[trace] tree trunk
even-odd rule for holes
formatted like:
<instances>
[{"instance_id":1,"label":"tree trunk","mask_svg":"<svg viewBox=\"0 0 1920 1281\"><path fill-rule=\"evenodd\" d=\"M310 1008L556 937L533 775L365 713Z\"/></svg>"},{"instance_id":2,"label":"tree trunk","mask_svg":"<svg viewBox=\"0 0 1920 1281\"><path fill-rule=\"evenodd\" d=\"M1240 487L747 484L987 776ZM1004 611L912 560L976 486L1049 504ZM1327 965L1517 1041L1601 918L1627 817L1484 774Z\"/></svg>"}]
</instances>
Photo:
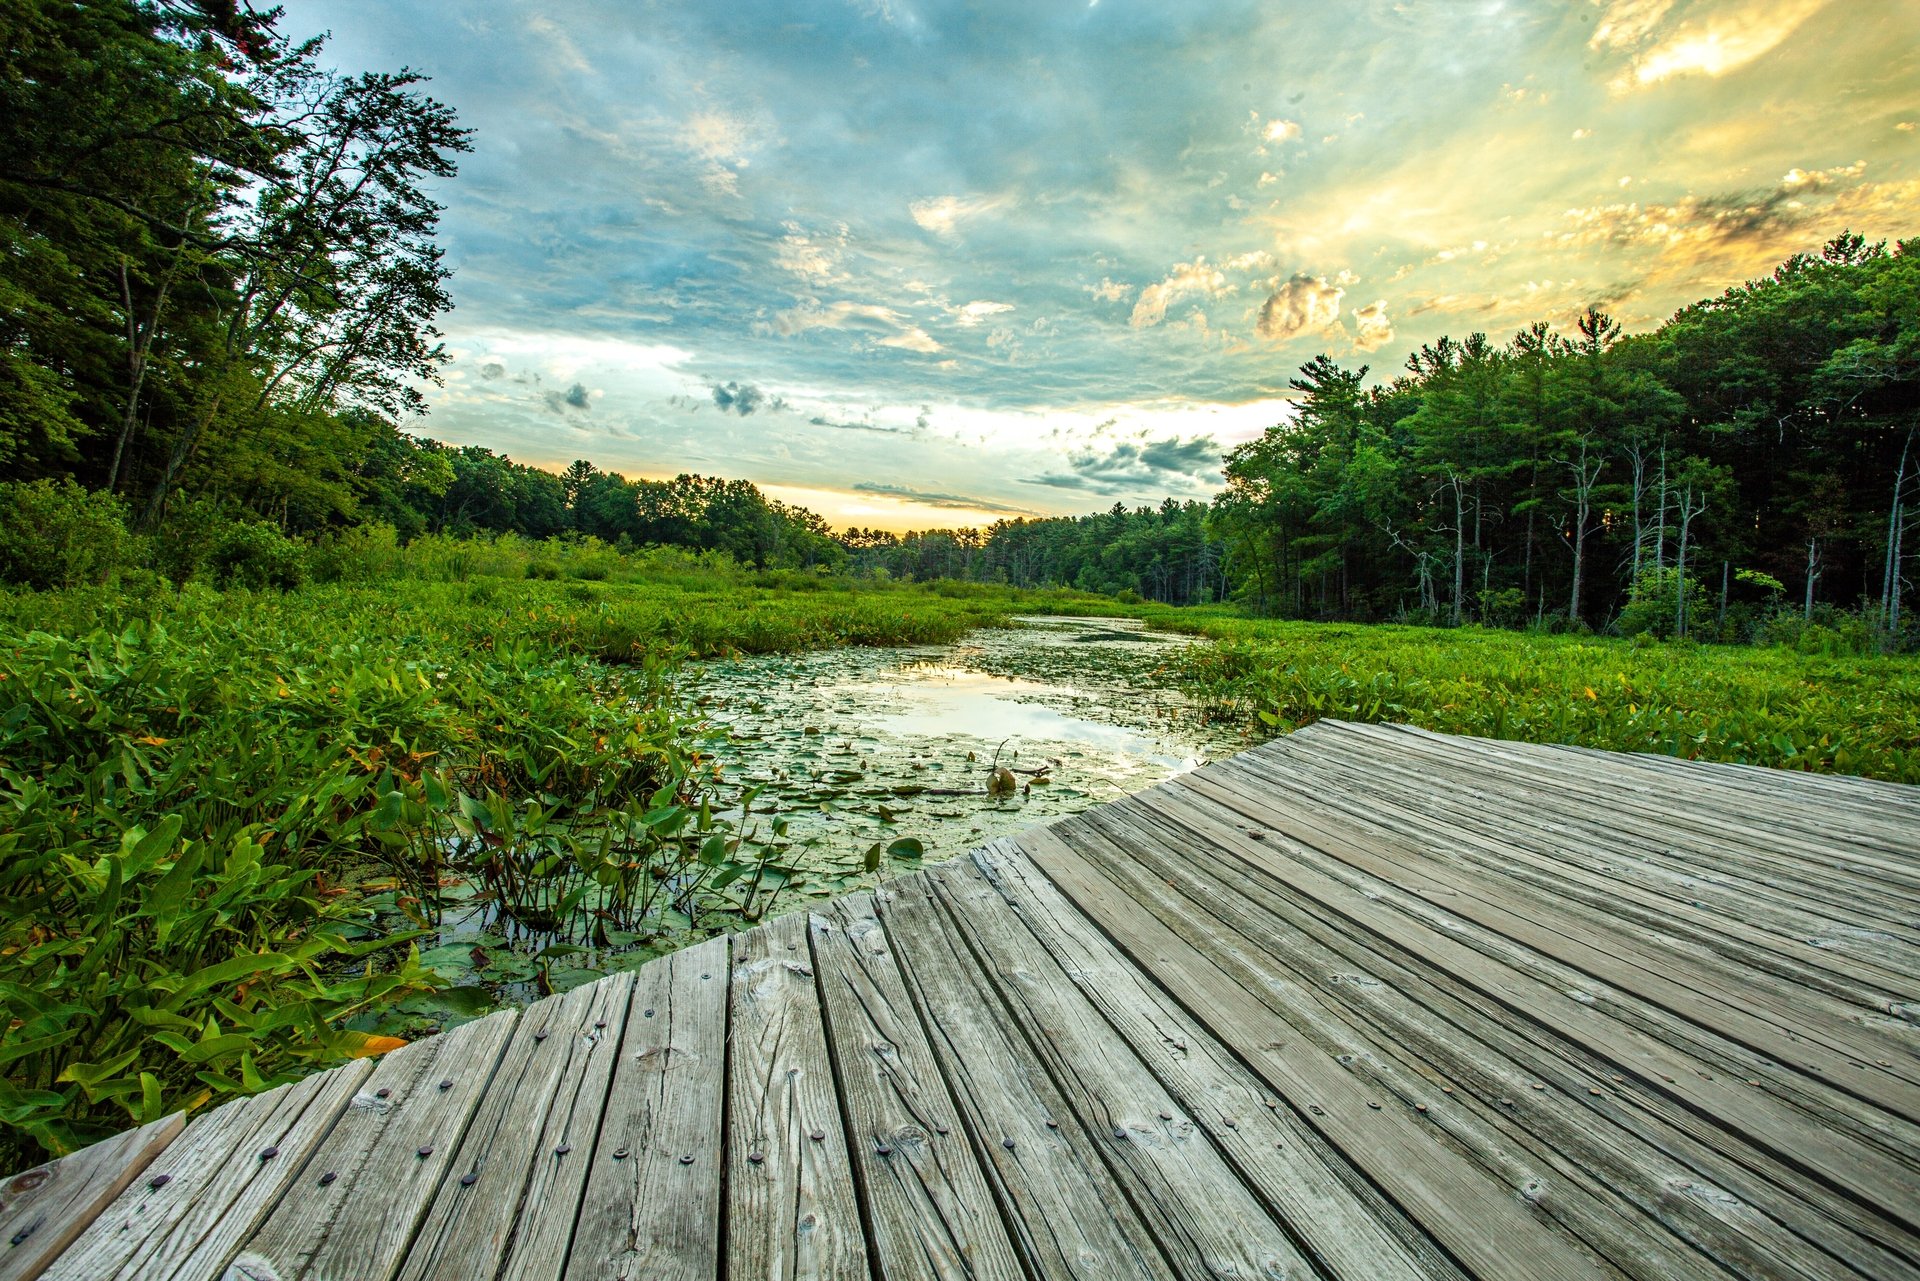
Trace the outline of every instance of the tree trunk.
<instances>
[{"instance_id":1,"label":"tree trunk","mask_svg":"<svg viewBox=\"0 0 1920 1281\"><path fill-rule=\"evenodd\" d=\"M1451 477L1456 507L1454 574L1451 626L1457 627L1461 624L1464 590L1464 497L1459 477L1455 475Z\"/></svg>"},{"instance_id":2,"label":"tree trunk","mask_svg":"<svg viewBox=\"0 0 1920 1281\"><path fill-rule=\"evenodd\" d=\"M1815 585L1819 576L1818 565L1817 539L1809 538L1807 545L1807 557L1805 595L1803 611L1803 621L1810 621L1814 601Z\"/></svg>"},{"instance_id":3,"label":"tree trunk","mask_svg":"<svg viewBox=\"0 0 1920 1281\"><path fill-rule=\"evenodd\" d=\"M1904 524L1903 499L1908 463L1915 430L1910 428L1902 452L1896 476L1890 513L1888 540L1883 577L1882 597L1886 634L1890 640L1897 631L1899 623L1902 528Z\"/></svg>"}]
</instances>

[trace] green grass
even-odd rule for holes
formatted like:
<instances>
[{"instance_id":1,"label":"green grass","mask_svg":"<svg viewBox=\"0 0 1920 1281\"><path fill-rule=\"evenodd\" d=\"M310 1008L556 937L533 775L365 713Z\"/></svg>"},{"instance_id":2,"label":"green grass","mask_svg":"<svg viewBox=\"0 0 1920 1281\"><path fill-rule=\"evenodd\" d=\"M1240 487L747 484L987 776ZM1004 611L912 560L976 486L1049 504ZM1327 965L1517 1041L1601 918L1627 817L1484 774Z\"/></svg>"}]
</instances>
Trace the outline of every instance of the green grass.
<instances>
[{"instance_id":1,"label":"green grass","mask_svg":"<svg viewBox=\"0 0 1920 1281\"><path fill-rule=\"evenodd\" d=\"M1412 724L1437 731L1541 743L1558 743L1920 783L1920 661L1909 657L1821 657L1785 649L1661 644L1483 630L1310 624L1246 619L1221 609L1147 611L1156 626L1214 637L1216 646L1191 651L1177 675L1206 712L1257 734L1283 733L1323 718Z\"/></svg>"}]
</instances>

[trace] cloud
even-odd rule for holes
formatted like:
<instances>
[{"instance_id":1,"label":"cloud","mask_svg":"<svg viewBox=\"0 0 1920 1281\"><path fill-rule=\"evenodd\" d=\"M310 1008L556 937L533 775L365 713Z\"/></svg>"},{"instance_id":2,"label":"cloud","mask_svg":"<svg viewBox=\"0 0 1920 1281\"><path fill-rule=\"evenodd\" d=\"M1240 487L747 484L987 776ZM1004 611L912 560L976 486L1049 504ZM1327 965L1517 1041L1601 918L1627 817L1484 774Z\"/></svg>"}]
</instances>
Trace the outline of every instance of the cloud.
<instances>
[{"instance_id":1,"label":"cloud","mask_svg":"<svg viewBox=\"0 0 1920 1281\"><path fill-rule=\"evenodd\" d=\"M1613 81L1614 92L1624 92L1683 76L1718 77L1750 65L1782 45L1811 17L1825 7L1829 0L1722 0L1693 6L1682 20L1668 28L1665 23L1674 6L1661 0L1612 0L1597 26L1589 47L1630 53L1630 67Z\"/></svg>"},{"instance_id":2,"label":"cloud","mask_svg":"<svg viewBox=\"0 0 1920 1281\"><path fill-rule=\"evenodd\" d=\"M1011 304L984 300L975 300L955 309L956 323L962 327L974 327L980 325L989 317L1014 311L1015 307Z\"/></svg>"},{"instance_id":3,"label":"cloud","mask_svg":"<svg viewBox=\"0 0 1920 1281\"><path fill-rule=\"evenodd\" d=\"M915 222L925 230L944 236L955 234L959 223L995 209L1005 203L1002 198L981 196L966 197L947 195L934 198L914 201L909 204L909 211Z\"/></svg>"},{"instance_id":4,"label":"cloud","mask_svg":"<svg viewBox=\"0 0 1920 1281\"><path fill-rule=\"evenodd\" d=\"M506 367L500 362L491 360L484 363L479 370L479 375L483 380L494 381L501 379L506 373Z\"/></svg>"},{"instance_id":5,"label":"cloud","mask_svg":"<svg viewBox=\"0 0 1920 1281\"><path fill-rule=\"evenodd\" d=\"M1123 302L1132 296L1133 290L1131 286L1104 277L1097 285L1083 285L1083 290L1092 296L1096 301L1107 302Z\"/></svg>"},{"instance_id":6,"label":"cloud","mask_svg":"<svg viewBox=\"0 0 1920 1281\"><path fill-rule=\"evenodd\" d=\"M885 332L899 328L904 319L900 313L879 304L865 304L842 300L823 307L816 304L806 304L775 313L772 322L773 330L784 337L792 337L815 329Z\"/></svg>"},{"instance_id":7,"label":"cloud","mask_svg":"<svg viewBox=\"0 0 1920 1281\"><path fill-rule=\"evenodd\" d=\"M1378 300L1351 312L1355 327L1354 344L1359 351L1366 352L1376 351L1394 340L1395 333L1387 313L1385 300Z\"/></svg>"},{"instance_id":8,"label":"cloud","mask_svg":"<svg viewBox=\"0 0 1920 1281\"><path fill-rule=\"evenodd\" d=\"M852 422L830 419L824 416L814 416L808 420L811 425L826 427L838 430L856 431L890 435L900 435L905 434L901 429L869 422Z\"/></svg>"},{"instance_id":9,"label":"cloud","mask_svg":"<svg viewBox=\"0 0 1920 1281\"><path fill-rule=\"evenodd\" d=\"M1294 120L1277 118L1268 121L1261 132L1262 140L1270 144L1282 144L1299 139L1302 133L1302 127Z\"/></svg>"},{"instance_id":10,"label":"cloud","mask_svg":"<svg viewBox=\"0 0 1920 1281\"><path fill-rule=\"evenodd\" d=\"M782 224L784 233L775 248L773 261L775 266L816 286L846 278L841 266L851 233L845 223L840 224L834 232L823 236L809 231L800 224L790 221Z\"/></svg>"},{"instance_id":11,"label":"cloud","mask_svg":"<svg viewBox=\"0 0 1920 1281\"><path fill-rule=\"evenodd\" d=\"M1322 277L1297 273L1268 296L1258 313L1257 328L1260 335L1272 342L1282 342L1302 334L1327 329L1338 322L1344 289Z\"/></svg>"},{"instance_id":12,"label":"cloud","mask_svg":"<svg viewBox=\"0 0 1920 1281\"><path fill-rule=\"evenodd\" d=\"M1027 478L1027 483L1058 489L1075 490L1103 496L1139 495L1200 488L1204 479L1217 479L1223 450L1212 436L1185 438L1170 436L1147 441L1123 440L1103 449L1095 445L1068 453L1066 460L1069 471L1047 473Z\"/></svg>"},{"instance_id":13,"label":"cloud","mask_svg":"<svg viewBox=\"0 0 1920 1281\"><path fill-rule=\"evenodd\" d=\"M1234 288L1220 270L1212 266L1201 256L1191 263L1176 264L1163 280L1143 289L1130 317L1130 325L1136 329L1147 328L1160 324L1164 319L1169 305L1190 297L1213 297L1232 292Z\"/></svg>"},{"instance_id":14,"label":"cloud","mask_svg":"<svg viewBox=\"0 0 1920 1281\"><path fill-rule=\"evenodd\" d=\"M944 350L941 344L930 336L923 328L916 326L908 326L899 333L876 341L879 346L930 354Z\"/></svg>"},{"instance_id":15,"label":"cloud","mask_svg":"<svg viewBox=\"0 0 1920 1281\"><path fill-rule=\"evenodd\" d=\"M937 508L1021 515L1033 515L1033 509L960 494L924 491L902 485L871 482L861 482L850 486L854 491L908 500L918 504Z\"/></svg>"},{"instance_id":16,"label":"cloud","mask_svg":"<svg viewBox=\"0 0 1920 1281\"><path fill-rule=\"evenodd\" d=\"M544 400L548 408L556 413L564 414L570 410L589 411L591 404L591 394L581 382L575 382L563 392L551 391L544 393Z\"/></svg>"},{"instance_id":17,"label":"cloud","mask_svg":"<svg viewBox=\"0 0 1920 1281\"><path fill-rule=\"evenodd\" d=\"M730 410L741 417L750 416L765 401L764 393L755 386L730 382L724 385L715 384L711 388L712 401L724 412Z\"/></svg>"}]
</instances>

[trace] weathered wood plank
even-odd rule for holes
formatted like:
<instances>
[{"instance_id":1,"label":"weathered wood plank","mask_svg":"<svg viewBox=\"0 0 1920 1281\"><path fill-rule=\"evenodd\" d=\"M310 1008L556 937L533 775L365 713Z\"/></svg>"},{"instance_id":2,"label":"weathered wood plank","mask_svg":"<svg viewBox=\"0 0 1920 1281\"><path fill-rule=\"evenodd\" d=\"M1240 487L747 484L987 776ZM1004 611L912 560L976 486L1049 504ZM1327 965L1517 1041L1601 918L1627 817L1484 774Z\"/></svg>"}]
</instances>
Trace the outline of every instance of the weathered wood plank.
<instances>
[{"instance_id":1,"label":"weathered wood plank","mask_svg":"<svg viewBox=\"0 0 1920 1281\"><path fill-rule=\"evenodd\" d=\"M1458 860L1437 857L1377 838L1365 825L1330 814L1325 806L1264 786L1250 792L1230 771L1183 781L1183 786L1390 886L1405 878L1442 893L1428 911L1480 927L1609 988L1739 1044L1794 1071L1808 1074L1908 1121L1920 1119L1920 1060L1913 1048L1803 990L1780 997L1752 979L1678 952L1660 935L1615 922L1586 921L1541 895L1514 891L1491 878L1462 871ZM1251 861L1263 865L1270 842Z\"/></svg>"},{"instance_id":2,"label":"weathered wood plank","mask_svg":"<svg viewBox=\"0 0 1920 1281\"><path fill-rule=\"evenodd\" d=\"M0 1261L0 1281L35 1281L52 1261L82 1233L185 1128L185 1114L176 1114L109 1138L62 1158L20 1173L0 1183Z\"/></svg>"},{"instance_id":3,"label":"weathered wood plank","mask_svg":"<svg viewBox=\"0 0 1920 1281\"><path fill-rule=\"evenodd\" d=\"M456 1148L444 1179L399 1272L406 1281L490 1281L501 1276L526 1281L560 1277L633 981L632 975L618 975L539 1002L522 1012L493 1077Z\"/></svg>"},{"instance_id":4,"label":"weathered wood plank","mask_svg":"<svg viewBox=\"0 0 1920 1281\"><path fill-rule=\"evenodd\" d=\"M148 1168L150 1175L133 1183L43 1275L54 1281L201 1281L217 1275L238 1245L272 1209L374 1066L363 1060L221 1106L197 1119Z\"/></svg>"},{"instance_id":5,"label":"weathered wood plank","mask_svg":"<svg viewBox=\"0 0 1920 1281\"><path fill-rule=\"evenodd\" d=\"M728 1066L726 1276L774 1281L865 1281L871 1272L825 1035L821 1005L807 940L808 916L795 913L733 937Z\"/></svg>"},{"instance_id":6,"label":"weathered wood plank","mask_svg":"<svg viewBox=\"0 0 1920 1281\"><path fill-rule=\"evenodd\" d=\"M1587 1187L1589 1199L1556 1197L1585 1240L1613 1240L1616 1254L1652 1226L1656 1252L1663 1227L1743 1276L1842 1277L1844 1259L1868 1277L1907 1276L1897 1252L1915 1246L1913 1237L1797 1169L1736 1141L1718 1124L1625 1077L1610 1058L1584 1051L1532 1023L1502 1018L1477 990L1404 954L1393 940L1338 929L1337 918L1309 900L1295 902L1180 829L1168 830L1162 855L1151 838L1156 816L1128 815L1126 865L1147 885L1177 880L1186 895L1221 917L1230 937L1288 967L1294 986L1263 968L1248 979L1295 1018L1339 1011L1344 1024L1321 1025L1319 1034L1341 1063L1407 1105L1435 1104L1427 1118L1490 1164L1537 1149L1570 1188ZM1627 1269L1635 1275L1670 1275L1674 1265L1663 1261L1655 1268ZM1269 829L1259 847L1296 848ZM1099 846L1083 842L1076 847L1097 857Z\"/></svg>"},{"instance_id":7,"label":"weathered wood plank","mask_svg":"<svg viewBox=\"0 0 1920 1281\"><path fill-rule=\"evenodd\" d=\"M1066 1000L1058 985L1064 980L1092 1005L1165 1087L1178 1108L1199 1121L1247 1180L1325 1269L1342 1278L1459 1278L1459 1269L1375 1188L1177 1004L1130 963L1010 839L976 850L970 859L978 890L956 873L936 887L956 916L956 926L976 936L978 955L992 957L1003 989L1023 1003Z\"/></svg>"},{"instance_id":8,"label":"weathered wood plank","mask_svg":"<svg viewBox=\"0 0 1920 1281\"><path fill-rule=\"evenodd\" d=\"M1187 1164L1188 1194L1168 1196L1167 1180L1137 1177L1129 1164L1161 1165L1130 1152L1115 1162L1107 1150L1129 1142L1152 1152L1205 1146L1205 1139L1156 1118L1157 1091L1137 1099L1109 1099L1090 1124L1079 1101L1068 1099L970 962L963 958L927 892L936 872L891 881L872 895L984 1172L992 1182L1014 1240L1039 1276L1095 1280L1107 1278L1282 1274L1301 1263L1296 1252L1211 1151ZM1204 1186L1212 1199L1198 1215L1188 1214L1190 1195ZM1217 1207L1245 1212L1224 1225L1211 1212ZM1180 1156L1168 1154L1163 1164L1180 1165Z\"/></svg>"},{"instance_id":9,"label":"weathered wood plank","mask_svg":"<svg viewBox=\"0 0 1920 1281\"><path fill-rule=\"evenodd\" d=\"M1819 1124L1778 1096L1700 1068L1689 1055L1646 1031L1606 1015L1529 973L1490 957L1441 930L1409 929L1406 915L1314 869L1294 864L1270 870L1279 880L1351 925L1383 938L1393 938L1410 953L1468 982L1509 1016L1535 1021L1584 1050L1610 1058L1644 1085L1723 1122L1778 1157L1811 1170L1899 1219L1899 1207L1910 1203L1912 1167L1868 1138ZM1247 857L1256 857L1261 844L1235 828L1231 817L1207 808L1190 787L1159 789L1134 800L1175 816L1195 837Z\"/></svg>"},{"instance_id":10,"label":"weathered wood plank","mask_svg":"<svg viewBox=\"0 0 1920 1281\"><path fill-rule=\"evenodd\" d=\"M1407 1212L1417 1224L1481 1281L1529 1281L1609 1275L1609 1268L1564 1232L1548 1212L1545 1179L1517 1184L1500 1179L1465 1152L1453 1146L1411 1109L1375 1107L1380 1101L1318 1047L1303 1043L1297 1031L1191 941L1162 921L1133 894L1122 891L1074 848L1064 824L1023 834L1017 842L1054 883L1140 968L1255 1070L1282 1101Z\"/></svg>"},{"instance_id":11,"label":"weathered wood plank","mask_svg":"<svg viewBox=\"0 0 1920 1281\"><path fill-rule=\"evenodd\" d=\"M824 1000L829 1045L875 1265L882 1278L965 1278L969 1281L1015 1281L1026 1275L999 1216L985 1175L964 1132L868 894L845 898L812 919L810 937L814 965Z\"/></svg>"},{"instance_id":12,"label":"weathered wood plank","mask_svg":"<svg viewBox=\"0 0 1920 1281\"><path fill-rule=\"evenodd\" d=\"M1450 834L1445 856L1523 883L1537 898L1570 900L1605 919L1639 924L1687 947L1705 949L1744 969L1761 969L1796 987L1810 986L1867 1008L1882 1008L1887 1000L1916 986L1913 975L1898 973L1900 956L1863 956L1859 947L1842 953L1809 943L1808 937L1847 927L1797 901L1763 897L1752 880L1737 882L1700 871L1676 845L1658 841L1640 845L1603 823L1598 836L1566 820L1557 804L1546 817L1514 802L1498 803L1478 791L1459 789L1447 775L1408 772L1337 744L1310 754L1261 754L1236 761L1237 769L1308 793L1318 803L1419 846L1441 831ZM1368 778L1364 790L1350 784L1356 769Z\"/></svg>"},{"instance_id":13,"label":"weathered wood plank","mask_svg":"<svg viewBox=\"0 0 1920 1281\"><path fill-rule=\"evenodd\" d=\"M644 966L634 987L619 1057L599 1118L599 1132L565 1274L569 1281L703 1281L718 1275L722 1173L725 1168L722 1110L727 1078L726 1051L729 972L728 941L721 936Z\"/></svg>"},{"instance_id":14,"label":"weathered wood plank","mask_svg":"<svg viewBox=\"0 0 1920 1281\"><path fill-rule=\"evenodd\" d=\"M245 1241L224 1274L224 1281L381 1281L393 1275L446 1174L471 1114L488 1085L518 1016L505 1010L454 1030L418 1041L383 1056L267 1221Z\"/></svg>"}]
</instances>

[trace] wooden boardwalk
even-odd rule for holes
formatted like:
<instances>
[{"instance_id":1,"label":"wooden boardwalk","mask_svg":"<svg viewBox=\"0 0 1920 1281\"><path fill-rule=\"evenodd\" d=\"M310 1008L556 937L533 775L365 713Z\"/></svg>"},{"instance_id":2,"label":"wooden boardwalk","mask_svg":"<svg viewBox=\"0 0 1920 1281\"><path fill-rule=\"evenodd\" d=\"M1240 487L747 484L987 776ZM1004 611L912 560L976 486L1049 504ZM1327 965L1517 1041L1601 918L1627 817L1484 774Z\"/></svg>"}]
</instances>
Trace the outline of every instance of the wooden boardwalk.
<instances>
[{"instance_id":1,"label":"wooden boardwalk","mask_svg":"<svg viewBox=\"0 0 1920 1281\"><path fill-rule=\"evenodd\" d=\"M765 1278L1488 1278L1912 1278L1920 1265L1920 788L1326 723L1143 793L862 894L449 1033L67 1159L0 1192L0 1279L200 1281Z\"/></svg>"}]
</instances>

